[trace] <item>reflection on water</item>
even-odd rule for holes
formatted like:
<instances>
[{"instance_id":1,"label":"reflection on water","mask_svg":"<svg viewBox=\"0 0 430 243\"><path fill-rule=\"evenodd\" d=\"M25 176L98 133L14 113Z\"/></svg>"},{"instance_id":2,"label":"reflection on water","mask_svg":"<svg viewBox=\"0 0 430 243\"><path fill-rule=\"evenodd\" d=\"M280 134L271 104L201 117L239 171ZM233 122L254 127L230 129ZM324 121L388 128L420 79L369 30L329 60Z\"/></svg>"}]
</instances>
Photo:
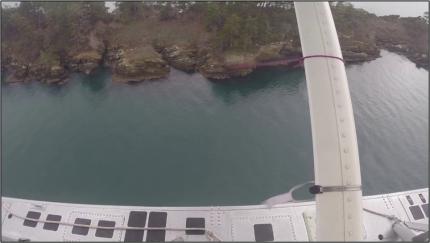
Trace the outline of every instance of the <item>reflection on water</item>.
<instances>
[{"instance_id":1,"label":"reflection on water","mask_svg":"<svg viewBox=\"0 0 430 243\"><path fill-rule=\"evenodd\" d=\"M100 68L93 73L89 75L87 75L81 74L77 77L73 79L81 80L81 84L85 87L94 92L99 92L104 89L111 78L109 70L104 68Z\"/></svg>"},{"instance_id":2,"label":"reflection on water","mask_svg":"<svg viewBox=\"0 0 430 243\"><path fill-rule=\"evenodd\" d=\"M427 186L428 173L428 71L417 67L406 58L386 51L381 51L382 58L360 65L351 66L347 69L356 123L364 190L365 194L387 193L402 190L409 190Z\"/></svg>"},{"instance_id":3,"label":"reflection on water","mask_svg":"<svg viewBox=\"0 0 430 243\"><path fill-rule=\"evenodd\" d=\"M224 80L213 80L211 83L211 87L213 91L214 95L218 97L228 104L233 104L236 100L244 98L256 93L271 89L282 89L288 94L292 95L298 93L299 89L299 83L304 81L304 72L300 69L293 69L288 71L288 77L286 80L285 76L286 70L281 68L266 68L262 69L259 69L253 72L249 76L235 78Z\"/></svg>"},{"instance_id":4,"label":"reflection on water","mask_svg":"<svg viewBox=\"0 0 430 243\"><path fill-rule=\"evenodd\" d=\"M244 78L219 81L210 81L197 74L189 74L172 69L167 79L133 85L112 83L109 71L101 69L96 74L88 76L76 74L64 86L53 86L36 83L2 86L2 163L3 195L43 200L89 203L149 205L223 205L256 204L271 196L285 192L293 186L313 179L313 162L309 112L306 87L303 70L284 70L279 67L257 71ZM392 53L382 52L382 58L365 64L348 66L347 70L354 109L362 170L364 193L369 194L407 190L426 186L428 163L428 72L417 68L406 59Z\"/></svg>"}]
</instances>

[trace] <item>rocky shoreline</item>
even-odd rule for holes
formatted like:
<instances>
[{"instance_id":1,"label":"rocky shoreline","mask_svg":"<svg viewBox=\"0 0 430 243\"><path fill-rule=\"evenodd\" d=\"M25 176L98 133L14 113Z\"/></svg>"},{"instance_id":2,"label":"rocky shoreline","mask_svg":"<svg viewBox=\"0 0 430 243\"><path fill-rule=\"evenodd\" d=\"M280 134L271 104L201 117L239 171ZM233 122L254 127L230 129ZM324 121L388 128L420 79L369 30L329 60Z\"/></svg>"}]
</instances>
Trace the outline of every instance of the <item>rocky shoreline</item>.
<instances>
[{"instance_id":1,"label":"rocky shoreline","mask_svg":"<svg viewBox=\"0 0 430 243\"><path fill-rule=\"evenodd\" d=\"M146 46L139 48L126 48L122 47L106 48L105 52L90 51L82 52L71 58L70 62L66 66L54 65L35 65L17 62L12 60L8 63L3 64L2 68L7 74L5 79L6 83L38 81L49 84L55 83L62 84L68 77L72 73L80 72L89 75L101 67L107 67L112 70L114 82L137 82L164 78L170 73L170 67L189 73L198 72L210 79L225 79L247 75L256 69L255 67L238 69L232 69L228 67L244 64L254 64L258 62L272 61L282 59L296 58L301 55L300 47L293 48L285 43L272 43L262 46L257 53L246 53L218 55L203 52L195 47L175 45L163 47ZM378 48L361 47L358 42L353 48L343 49L343 56L346 63L359 63L374 60L380 56L380 48L385 48L390 51L404 55L417 64L425 67L428 59L425 55L408 52L407 48L400 45L385 44Z\"/></svg>"},{"instance_id":2,"label":"rocky shoreline","mask_svg":"<svg viewBox=\"0 0 430 243\"><path fill-rule=\"evenodd\" d=\"M130 45L112 38L112 29L121 34L118 29L125 28L99 21L95 26L83 39L83 44L77 48L71 49L63 60L47 61L39 57L35 62L19 56L13 49L3 48L2 70L6 75L1 82L8 83L38 81L49 84L61 84L65 82L71 73L81 72L88 75L101 67L111 68L114 82L131 83L164 78L170 73L170 67L190 73L197 72L210 79L225 79L247 75L255 69L257 63L283 59L294 58L301 56L301 49L297 34L287 33L291 38L284 41L279 41L257 46L246 51L220 51L204 41L162 41L155 39L139 41L135 44ZM342 23L338 24L338 33L344 59L347 63L358 63L373 60L379 57L381 48L406 56L419 67L428 68L428 44L423 45L428 39L427 34L413 32L409 27L421 23L422 19L418 18L402 18L395 16L377 17L366 12L360 12L362 18L367 17L365 25L370 23L374 25L360 28L352 28ZM252 64L246 68L236 69L230 67L243 64ZM340 18L343 14L334 12L335 17Z\"/></svg>"}]
</instances>

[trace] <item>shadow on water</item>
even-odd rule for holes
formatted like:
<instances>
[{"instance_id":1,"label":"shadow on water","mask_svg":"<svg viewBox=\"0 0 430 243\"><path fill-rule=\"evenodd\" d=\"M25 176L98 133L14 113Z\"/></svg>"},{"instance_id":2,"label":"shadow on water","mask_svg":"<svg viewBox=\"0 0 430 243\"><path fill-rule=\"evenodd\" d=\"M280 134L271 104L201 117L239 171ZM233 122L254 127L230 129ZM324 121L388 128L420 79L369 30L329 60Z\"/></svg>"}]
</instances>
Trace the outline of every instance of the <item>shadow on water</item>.
<instances>
[{"instance_id":1,"label":"shadow on water","mask_svg":"<svg viewBox=\"0 0 430 243\"><path fill-rule=\"evenodd\" d=\"M105 89L108 81L111 77L111 74L108 69L104 68L99 68L94 72L88 75L83 74L79 74L79 79L83 80L81 82L82 86L93 92L99 92Z\"/></svg>"},{"instance_id":2,"label":"shadow on water","mask_svg":"<svg viewBox=\"0 0 430 243\"><path fill-rule=\"evenodd\" d=\"M56 83L48 84L35 80L31 82L25 83L9 83L1 82L2 92L8 92L17 88L22 91L29 95L33 95L37 93L42 93L50 95L54 97L63 97L69 94L72 90L76 90L76 88L81 87L86 90L90 91L90 93L103 93L102 91L106 90L107 85L111 79L111 74L109 70L105 68L100 68L93 73L89 75L81 73L72 73L64 82L60 83ZM5 74L2 72L2 81L5 77Z\"/></svg>"},{"instance_id":3,"label":"shadow on water","mask_svg":"<svg viewBox=\"0 0 430 243\"><path fill-rule=\"evenodd\" d=\"M289 94L295 94L299 92L299 84L304 81L304 73L303 69L287 69L280 67L271 67L259 69L244 77L233 78L225 80L211 80L211 87L215 96L218 97L227 104L234 104L236 100L236 97L240 96L245 98L254 94L280 88Z\"/></svg>"}]
</instances>

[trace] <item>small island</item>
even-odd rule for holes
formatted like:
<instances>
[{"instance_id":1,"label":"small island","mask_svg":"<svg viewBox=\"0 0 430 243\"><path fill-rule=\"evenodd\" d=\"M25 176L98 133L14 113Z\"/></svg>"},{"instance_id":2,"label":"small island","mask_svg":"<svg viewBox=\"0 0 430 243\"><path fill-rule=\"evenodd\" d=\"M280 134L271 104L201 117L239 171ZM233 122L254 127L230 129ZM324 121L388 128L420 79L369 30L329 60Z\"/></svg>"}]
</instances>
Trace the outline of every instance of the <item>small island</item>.
<instances>
[{"instance_id":1,"label":"small island","mask_svg":"<svg viewBox=\"0 0 430 243\"><path fill-rule=\"evenodd\" d=\"M165 78L172 68L188 72L198 72L210 79L224 79L248 75L255 69L258 63L301 57L301 49L294 8L292 2L118 2L114 11L110 13L103 2L21 2L18 8L5 8L2 12L2 83L27 82L37 81L45 83L63 84L72 72L91 74L101 67L111 68L113 82L136 82ZM344 58L347 63L359 63L379 58L381 48L404 55L418 66L428 69L428 11L424 17L402 17L395 15L379 17L346 3L332 3L331 6ZM234 67L242 64L252 64L239 69Z\"/></svg>"}]
</instances>

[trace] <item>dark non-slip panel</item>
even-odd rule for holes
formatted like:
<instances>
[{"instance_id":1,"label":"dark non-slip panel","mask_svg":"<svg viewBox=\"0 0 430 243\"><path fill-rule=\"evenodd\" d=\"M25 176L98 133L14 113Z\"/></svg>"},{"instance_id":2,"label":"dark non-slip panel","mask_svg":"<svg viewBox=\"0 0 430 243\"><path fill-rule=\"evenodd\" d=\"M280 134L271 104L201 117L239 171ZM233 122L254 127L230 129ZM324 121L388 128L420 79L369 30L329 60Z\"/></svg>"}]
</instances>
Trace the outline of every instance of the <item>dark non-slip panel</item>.
<instances>
[{"instance_id":1,"label":"dark non-slip panel","mask_svg":"<svg viewBox=\"0 0 430 243\"><path fill-rule=\"evenodd\" d=\"M256 242L260 242L273 241L274 239L273 231L272 226L271 224L255 224L254 227L255 240Z\"/></svg>"},{"instance_id":2,"label":"dark non-slip panel","mask_svg":"<svg viewBox=\"0 0 430 243\"><path fill-rule=\"evenodd\" d=\"M144 231L142 230L126 230L125 239L124 237L124 242L141 242L143 241Z\"/></svg>"},{"instance_id":3,"label":"dark non-slip panel","mask_svg":"<svg viewBox=\"0 0 430 243\"><path fill-rule=\"evenodd\" d=\"M406 198L410 205L414 205L414 202L412 198L408 195L407 197L406 195Z\"/></svg>"},{"instance_id":4,"label":"dark non-slip panel","mask_svg":"<svg viewBox=\"0 0 430 243\"><path fill-rule=\"evenodd\" d=\"M101 229L97 228L96 231L95 235L96 237L111 238L113 237L114 229ZM113 221L100 220L98 223L98 226L107 227L113 227L115 226L115 222Z\"/></svg>"},{"instance_id":5,"label":"dark non-slip panel","mask_svg":"<svg viewBox=\"0 0 430 243\"><path fill-rule=\"evenodd\" d=\"M56 231L58 230L59 224L57 223L45 223L43 227L43 229L47 230ZM61 221L61 215L58 215L48 214L46 220L49 221Z\"/></svg>"},{"instance_id":6,"label":"dark non-slip panel","mask_svg":"<svg viewBox=\"0 0 430 243\"><path fill-rule=\"evenodd\" d=\"M73 226L72 230L72 234L85 235L87 235L89 230L89 227L79 226ZM90 219L76 218L74 223L77 224L89 225L91 224L91 220Z\"/></svg>"},{"instance_id":7,"label":"dark non-slip panel","mask_svg":"<svg viewBox=\"0 0 430 243\"><path fill-rule=\"evenodd\" d=\"M165 235L166 231L164 230L148 230L146 238L146 242L164 242L165 240Z\"/></svg>"},{"instance_id":8,"label":"dark non-slip panel","mask_svg":"<svg viewBox=\"0 0 430 243\"><path fill-rule=\"evenodd\" d=\"M148 222L148 227L164 227L166 226L167 218L167 213L165 212L150 212ZM165 240L165 235L166 231L164 230L148 230L146 240L148 242L164 242Z\"/></svg>"},{"instance_id":9,"label":"dark non-slip panel","mask_svg":"<svg viewBox=\"0 0 430 243\"><path fill-rule=\"evenodd\" d=\"M428 204L422 204L421 206L426 216L429 217L428 214Z\"/></svg>"},{"instance_id":10,"label":"dark non-slip panel","mask_svg":"<svg viewBox=\"0 0 430 243\"><path fill-rule=\"evenodd\" d=\"M423 203L426 203L426 200L424 196L422 195L424 194L419 194L419 197Z\"/></svg>"},{"instance_id":11,"label":"dark non-slip panel","mask_svg":"<svg viewBox=\"0 0 430 243\"><path fill-rule=\"evenodd\" d=\"M150 212L149 217L148 226L151 227L164 227L166 226L167 218L167 213L165 212Z\"/></svg>"},{"instance_id":12,"label":"dark non-slip panel","mask_svg":"<svg viewBox=\"0 0 430 243\"><path fill-rule=\"evenodd\" d=\"M126 224L130 227L145 227L146 224L147 212L143 211L131 211L129 215L128 224ZM145 230L126 230L124 241L127 242L139 242L143 241L144 231Z\"/></svg>"},{"instance_id":13,"label":"dark non-slip panel","mask_svg":"<svg viewBox=\"0 0 430 243\"><path fill-rule=\"evenodd\" d=\"M29 210L26 216L27 218L38 219L40 218L41 214L40 212L30 211ZM24 220L23 225L25 226L32 227L36 227L37 225L37 221L27 220L28 219Z\"/></svg>"},{"instance_id":14,"label":"dark non-slip panel","mask_svg":"<svg viewBox=\"0 0 430 243\"><path fill-rule=\"evenodd\" d=\"M200 228L204 229L205 227L205 218L187 218L186 221L186 228ZM186 230L186 234L189 235L202 235L206 232L203 230Z\"/></svg>"},{"instance_id":15,"label":"dark non-slip panel","mask_svg":"<svg viewBox=\"0 0 430 243\"><path fill-rule=\"evenodd\" d=\"M147 212L143 211L131 211L129 215L128 224L126 224L130 227L145 227L146 223Z\"/></svg>"},{"instance_id":16,"label":"dark non-slip panel","mask_svg":"<svg viewBox=\"0 0 430 243\"><path fill-rule=\"evenodd\" d=\"M423 219L424 217L423 212L421 210L420 206L416 205L414 206L410 206L409 208L412 215L415 221L416 220Z\"/></svg>"}]
</instances>

